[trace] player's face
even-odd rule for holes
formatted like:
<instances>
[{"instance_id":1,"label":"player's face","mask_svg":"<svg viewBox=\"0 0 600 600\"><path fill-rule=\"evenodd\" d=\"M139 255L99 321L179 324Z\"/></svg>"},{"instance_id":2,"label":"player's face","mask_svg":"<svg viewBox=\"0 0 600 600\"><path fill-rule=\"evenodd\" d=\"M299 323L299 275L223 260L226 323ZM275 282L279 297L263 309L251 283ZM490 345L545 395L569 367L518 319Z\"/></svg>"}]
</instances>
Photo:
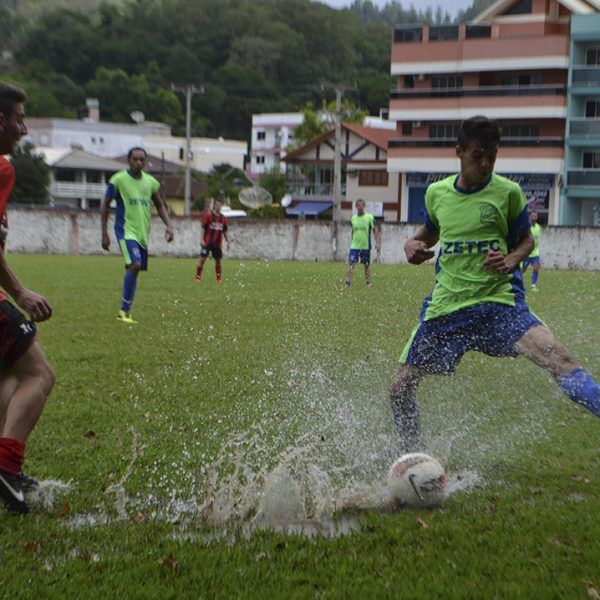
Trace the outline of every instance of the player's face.
<instances>
[{"instance_id":1,"label":"player's face","mask_svg":"<svg viewBox=\"0 0 600 600\"><path fill-rule=\"evenodd\" d=\"M534 211L535 212L531 212L530 217L531 224L532 223L537 223L538 219L538 213Z\"/></svg>"},{"instance_id":2,"label":"player's face","mask_svg":"<svg viewBox=\"0 0 600 600\"><path fill-rule=\"evenodd\" d=\"M456 153L460 160L461 170L461 176L463 183L468 187L478 187L484 184L493 172L498 150L498 146L484 146L478 141L472 141L464 148L457 145Z\"/></svg>"},{"instance_id":3,"label":"player's face","mask_svg":"<svg viewBox=\"0 0 600 600\"><path fill-rule=\"evenodd\" d=\"M146 161L146 155L143 151L139 150L134 150L131 154L129 161L129 167L131 171L134 175L138 174L144 169Z\"/></svg>"},{"instance_id":4,"label":"player's face","mask_svg":"<svg viewBox=\"0 0 600 600\"><path fill-rule=\"evenodd\" d=\"M0 154L7 154L13 151L21 137L27 134L27 128L24 121L25 110L22 102L14 105L11 115L6 115L0 112Z\"/></svg>"},{"instance_id":5,"label":"player's face","mask_svg":"<svg viewBox=\"0 0 600 600\"><path fill-rule=\"evenodd\" d=\"M214 211L218 213L220 212L222 207L222 203L220 201L216 200L215 199L214 206Z\"/></svg>"},{"instance_id":6,"label":"player's face","mask_svg":"<svg viewBox=\"0 0 600 600\"><path fill-rule=\"evenodd\" d=\"M363 215L364 213L365 207L365 203L363 202L358 202L356 205L358 215Z\"/></svg>"}]
</instances>

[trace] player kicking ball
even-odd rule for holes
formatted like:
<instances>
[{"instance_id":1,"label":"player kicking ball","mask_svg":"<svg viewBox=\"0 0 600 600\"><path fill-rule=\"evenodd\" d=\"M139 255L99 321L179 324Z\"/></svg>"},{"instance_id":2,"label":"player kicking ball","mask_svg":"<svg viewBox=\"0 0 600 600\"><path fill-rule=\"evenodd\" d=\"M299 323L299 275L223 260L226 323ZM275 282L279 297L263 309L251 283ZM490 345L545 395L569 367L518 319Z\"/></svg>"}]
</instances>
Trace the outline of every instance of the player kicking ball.
<instances>
[{"instance_id":1,"label":"player kicking ball","mask_svg":"<svg viewBox=\"0 0 600 600\"><path fill-rule=\"evenodd\" d=\"M222 204L221 200L215 199L213 205L213 209L204 213L202 217L202 227L203 231L200 256L197 264L196 271L195 282L200 283L204 265L209 255L212 255L215 261L215 267L216 279L218 284L222 284L222 271L221 262L223 254L222 251L222 242L224 238L227 244L227 250L229 250L229 241L227 233L228 229L228 220L221 212Z\"/></svg>"},{"instance_id":2,"label":"player kicking ball","mask_svg":"<svg viewBox=\"0 0 600 600\"><path fill-rule=\"evenodd\" d=\"M420 264L433 257L432 247L439 242L435 284L432 293L424 300L420 321L405 347L390 389L393 418L404 452L422 449L416 393L420 380L426 374L453 374L465 352L475 350L494 357L522 355L549 372L557 384L569 398L600 418L600 386L577 362L568 350L554 338L552 332L528 309L520 264L534 248L524 194L517 184L493 172L500 139L500 130L496 121L480 116L464 120L459 131L456 153L460 161L460 173L430 185L425 196L426 220L413 237L406 241L404 249L409 263Z\"/></svg>"}]
</instances>

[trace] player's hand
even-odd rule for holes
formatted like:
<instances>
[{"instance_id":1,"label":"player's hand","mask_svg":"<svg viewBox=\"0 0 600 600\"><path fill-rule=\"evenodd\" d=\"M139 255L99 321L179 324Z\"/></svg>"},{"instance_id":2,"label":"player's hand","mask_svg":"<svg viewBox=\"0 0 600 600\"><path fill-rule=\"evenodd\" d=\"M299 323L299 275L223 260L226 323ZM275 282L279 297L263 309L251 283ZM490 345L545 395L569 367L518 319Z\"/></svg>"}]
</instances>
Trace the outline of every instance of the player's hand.
<instances>
[{"instance_id":1,"label":"player's hand","mask_svg":"<svg viewBox=\"0 0 600 600\"><path fill-rule=\"evenodd\" d=\"M435 253L433 250L429 250L425 242L411 238L405 242L404 249L407 260L410 264L420 264L434 257Z\"/></svg>"},{"instance_id":2,"label":"player's hand","mask_svg":"<svg viewBox=\"0 0 600 600\"><path fill-rule=\"evenodd\" d=\"M102 239L101 244L103 249L107 251L109 250L110 246L110 240L109 236L107 232L103 232L102 235Z\"/></svg>"},{"instance_id":3,"label":"player's hand","mask_svg":"<svg viewBox=\"0 0 600 600\"><path fill-rule=\"evenodd\" d=\"M173 241L174 237L174 233L172 228L171 227L167 227L165 235L166 241L169 242L169 243Z\"/></svg>"},{"instance_id":4,"label":"player's hand","mask_svg":"<svg viewBox=\"0 0 600 600\"><path fill-rule=\"evenodd\" d=\"M501 274L505 274L511 272L514 268L513 261L507 256L498 251L489 250L485 258L483 264L484 269Z\"/></svg>"},{"instance_id":5,"label":"player's hand","mask_svg":"<svg viewBox=\"0 0 600 600\"><path fill-rule=\"evenodd\" d=\"M25 288L19 294L14 297L15 301L30 317L31 321L36 322L44 321L50 318L52 314L52 308L48 301L42 296Z\"/></svg>"}]
</instances>

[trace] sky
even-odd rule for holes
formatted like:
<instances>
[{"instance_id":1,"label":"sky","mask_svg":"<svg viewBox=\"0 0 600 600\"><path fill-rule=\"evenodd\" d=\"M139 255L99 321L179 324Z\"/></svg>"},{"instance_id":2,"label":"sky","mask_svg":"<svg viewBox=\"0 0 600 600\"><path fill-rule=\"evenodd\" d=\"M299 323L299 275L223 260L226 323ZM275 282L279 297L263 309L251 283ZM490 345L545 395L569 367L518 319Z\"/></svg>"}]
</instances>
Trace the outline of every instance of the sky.
<instances>
[{"instance_id":1,"label":"sky","mask_svg":"<svg viewBox=\"0 0 600 600\"><path fill-rule=\"evenodd\" d=\"M426 10L429 6L434 10L439 6L446 12L453 16L460 10L463 10L471 7L473 0L399 0L400 4L407 9L412 5L418 10ZM318 0L335 8L347 7L352 4L352 0ZM385 6L389 0L372 0L373 4L381 8Z\"/></svg>"}]
</instances>

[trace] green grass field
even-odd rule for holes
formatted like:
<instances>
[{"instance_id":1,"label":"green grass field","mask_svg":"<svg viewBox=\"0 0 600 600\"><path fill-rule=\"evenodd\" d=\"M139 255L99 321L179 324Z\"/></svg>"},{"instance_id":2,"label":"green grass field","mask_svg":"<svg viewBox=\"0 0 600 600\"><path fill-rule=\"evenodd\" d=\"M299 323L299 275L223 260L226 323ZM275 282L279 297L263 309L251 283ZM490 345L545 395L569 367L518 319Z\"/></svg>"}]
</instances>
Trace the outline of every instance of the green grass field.
<instances>
[{"instance_id":1,"label":"green grass field","mask_svg":"<svg viewBox=\"0 0 600 600\"><path fill-rule=\"evenodd\" d=\"M151 259L151 270L141 276L134 312L137 326L116 322L123 266L117 257L14 256L8 260L27 286L48 296L54 306L54 318L40 326L40 341L58 374L57 385L28 444L26 470L41 479L69 484L63 489L49 483L28 517L13 517L0 510L0 596L18 598L266 598L591 598L600 587L600 422L562 396L547 375L523 359L491 359L475 353L466 356L455 378L427 378L420 390L424 434L433 452L443 462L456 490L439 511L339 510L349 498L383 481L395 450L387 390L402 347L415 322L422 298L432 287L431 267L375 266L374 286L367 290L360 270L350 290L343 289L343 264L224 261L224 285L215 285L212 260L199 287L193 284L194 260ZM531 307L594 375L599 378L600 273L543 271ZM253 528L264 480L272 469L286 464L303 489L308 520L277 533Z\"/></svg>"}]
</instances>

